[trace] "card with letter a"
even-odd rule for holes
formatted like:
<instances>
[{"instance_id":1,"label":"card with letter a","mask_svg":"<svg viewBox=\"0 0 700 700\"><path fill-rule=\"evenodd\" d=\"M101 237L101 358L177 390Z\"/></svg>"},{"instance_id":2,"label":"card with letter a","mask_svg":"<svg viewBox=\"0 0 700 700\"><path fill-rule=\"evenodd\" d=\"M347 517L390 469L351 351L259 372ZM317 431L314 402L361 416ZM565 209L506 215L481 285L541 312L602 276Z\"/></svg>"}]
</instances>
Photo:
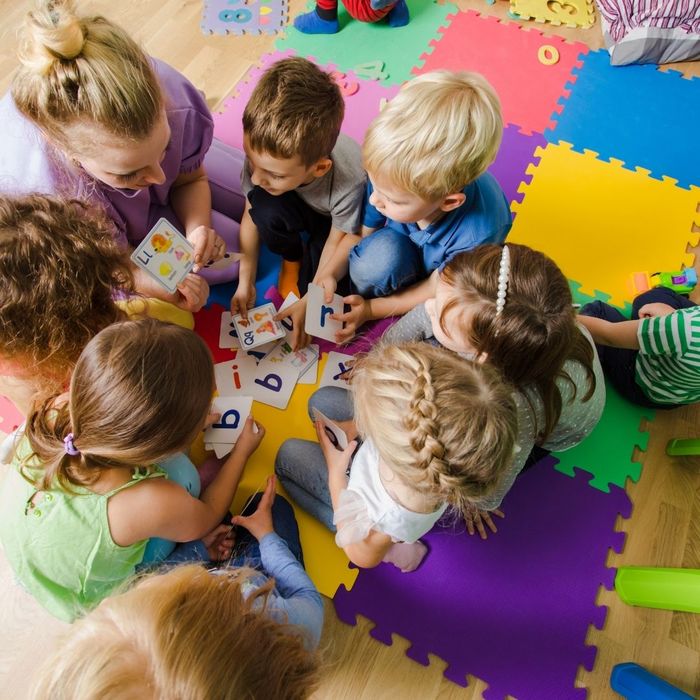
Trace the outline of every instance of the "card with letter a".
<instances>
[{"instance_id":1,"label":"card with letter a","mask_svg":"<svg viewBox=\"0 0 700 700\"><path fill-rule=\"evenodd\" d=\"M161 218L155 225L131 255L131 260L170 292L175 292L178 285L191 270L194 264L194 248L180 232L176 230L167 219Z\"/></svg>"},{"instance_id":2,"label":"card with letter a","mask_svg":"<svg viewBox=\"0 0 700 700\"><path fill-rule=\"evenodd\" d=\"M232 320L235 325L241 347L248 349L267 343L285 336L285 331L280 322L274 319L277 311L271 302L265 305L248 310L248 319L243 319L240 314L233 316Z\"/></svg>"}]
</instances>

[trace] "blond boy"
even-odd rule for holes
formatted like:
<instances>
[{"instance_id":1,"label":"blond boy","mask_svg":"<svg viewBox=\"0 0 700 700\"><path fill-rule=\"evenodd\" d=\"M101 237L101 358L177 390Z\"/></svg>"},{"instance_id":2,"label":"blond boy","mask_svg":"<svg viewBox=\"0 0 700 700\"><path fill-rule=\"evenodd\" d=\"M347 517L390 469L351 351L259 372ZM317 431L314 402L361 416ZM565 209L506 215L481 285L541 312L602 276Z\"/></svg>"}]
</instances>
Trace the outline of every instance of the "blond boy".
<instances>
[{"instance_id":1,"label":"blond boy","mask_svg":"<svg viewBox=\"0 0 700 700\"><path fill-rule=\"evenodd\" d=\"M440 268L456 254L484 243L499 243L505 240L511 226L509 205L498 183L486 170L497 154L503 130L499 101L490 84L478 73L437 71L420 76L407 83L370 125L363 146L364 165L369 177L363 223L363 239L349 254L349 274L357 293L344 299L351 309L341 317L346 326L336 339L347 340L364 321L405 313L431 296L435 277Z\"/></svg>"},{"instance_id":2,"label":"blond boy","mask_svg":"<svg viewBox=\"0 0 700 700\"><path fill-rule=\"evenodd\" d=\"M362 207L366 183L359 146L351 139L339 133L344 114L344 103L339 88L330 76L306 59L294 57L277 62L262 76L245 109L243 117L245 164L242 175L242 186L247 199L240 230L241 251L245 254L240 267L239 284L231 303L231 311L245 313L255 302L255 282L260 240L288 263L299 263L299 290L304 295L309 282L323 280L328 298L335 290L338 280L346 274L349 250L359 241L362 224ZM296 347L309 342L304 333L305 298L284 313L294 320Z\"/></svg>"}]
</instances>

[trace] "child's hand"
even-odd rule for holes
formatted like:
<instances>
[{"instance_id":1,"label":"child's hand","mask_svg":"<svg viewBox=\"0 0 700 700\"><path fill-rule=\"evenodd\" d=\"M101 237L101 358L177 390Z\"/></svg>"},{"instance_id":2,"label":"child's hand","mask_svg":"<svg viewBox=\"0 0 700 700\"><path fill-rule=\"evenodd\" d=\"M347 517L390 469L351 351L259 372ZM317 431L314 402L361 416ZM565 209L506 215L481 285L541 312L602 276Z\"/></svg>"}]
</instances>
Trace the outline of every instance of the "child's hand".
<instances>
[{"instance_id":1,"label":"child's hand","mask_svg":"<svg viewBox=\"0 0 700 700\"><path fill-rule=\"evenodd\" d=\"M211 561L221 561L229 558L235 543L235 536L232 528L228 525L220 524L209 533L202 538L202 541L206 547Z\"/></svg>"},{"instance_id":2,"label":"child's hand","mask_svg":"<svg viewBox=\"0 0 700 700\"><path fill-rule=\"evenodd\" d=\"M648 303L639 308L639 318L648 318L664 316L674 312L676 309L669 305L661 302L654 303Z\"/></svg>"},{"instance_id":3,"label":"child's hand","mask_svg":"<svg viewBox=\"0 0 700 700\"><path fill-rule=\"evenodd\" d=\"M209 295L209 286L205 279L198 275L189 273L178 286L178 298L174 300L175 305L180 308L194 313L198 311L203 307L207 300Z\"/></svg>"},{"instance_id":4,"label":"child's hand","mask_svg":"<svg viewBox=\"0 0 700 700\"><path fill-rule=\"evenodd\" d=\"M193 272L198 272L204 265L210 261L215 261L221 259L226 251L226 245L222 238L211 228L203 225L197 227L187 234L186 238L194 247L194 261Z\"/></svg>"},{"instance_id":5,"label":"child's hand","mask_svg":"<svg viewBox=\"0 0 700 700\"><path fill-rule=\"evenodd\" d=\"M234 446L231 454L238 454L247 459L254 453L262 441L265 434L265 428L254 420L252 415L248 415L243 430Z\"/></svg>"},{"instance_id":6,"label":"child's hand","mask_svg":"<svg viewBox=\"0 0 700 700\"><path fill-rule=\"evenodd\" d=\"M330 318L344 322L344 328L336 333L336 343L340 344L349 342L359 328L367 321L371 318L369 301L364 299L358 295L351 295L343 298L344 304L349 305L350 309L346 312L342 314L331 314Z\"/></svg>"},{"instance_id":7,"label":"child's hand","mask_svg":"<svg viewBox=\"0 0 700 700\"><path fill-rule=\"evenodd\" d=\"M495 509L491 511L478 510L475 506L472 511L465 518L466 526L469 534L473 535L476 529L479 533L481 539L487 539L487 534L484 523L488 526L489 530L493 533L497 532L496 526L491 517L492 514L502 518L506 517L500 509Z\"/></svg>"},{"instance_id":8,"label":"child's hand","mask_svg":"<svg viewBox=\"0 0 700 700\"><path fill-rule=\"evenodd\" d=\"M344 478L348 467L357 444L356 440L350 441L346 449L341 451L334 446L327 434L321 421L316 421L314 423L317 435L329 472L329 477L340 476Z\"/></svg>"},{"instance_id":9,"label":"child's hand","mask_svg":"<svg viewBox=\"0 0 700 700\"><path fill-rule=\"evenodd\" d=\"M292 347L294 351L302 349L309 345L311 338L304 330L307 299L305 297L291 305L282 312L275 316L275 320L281 320L288 317L292 319L293 327L291 341Z\"/></svg>"},{"instance_id":10,"label":"child's hand","mask_svg":"<svg viewBox=\"0 0 700 700\"><path fill-rule=\"evenodd\" d=\"M210 427L215 423L216 423L220 420L221 414L219 413L209 413L205 419L204 424L202 430L205 430Z\"/></svg>"},{"instance_id":11,"label":"child's hand","mask_svg":"<svg viewBox=\"0 0 700 700\"><path fill-rule=\"evenodd\" d=\"M265 490L258 504L256 511L251 516L244 516L240 515L236 516L232 519L232 524L244 527L259 541L266 535L274 531L271 508L275 497L275 478L272 474L268 478Z\"/></svg>"},{"instance_id":12,"label":"child's hand","mask_svg":"<svg viewBox=\"0 0 700 700\"><path fill-rule=\"evenodd\" d=\"M335 278L331 276L327 276L316 281L316 284L321 287L324 291L324 299L325 303L331 303L333 299L333 296L337 288L337 282Z\"/></svg>"},{"instance_id":13,"label":"child's hand","mask_svg":"<svg viewBox=\"0 0 700 700\"><path fill-rule=\"evenodd\" d=\"M231 300L230 307L232 315L239 314L245 319L247 319L247 310L253 307L256 299L256 291L254 283L251 281L247 283L239 283L235 293Z\"/></svg>"}]
</instances>

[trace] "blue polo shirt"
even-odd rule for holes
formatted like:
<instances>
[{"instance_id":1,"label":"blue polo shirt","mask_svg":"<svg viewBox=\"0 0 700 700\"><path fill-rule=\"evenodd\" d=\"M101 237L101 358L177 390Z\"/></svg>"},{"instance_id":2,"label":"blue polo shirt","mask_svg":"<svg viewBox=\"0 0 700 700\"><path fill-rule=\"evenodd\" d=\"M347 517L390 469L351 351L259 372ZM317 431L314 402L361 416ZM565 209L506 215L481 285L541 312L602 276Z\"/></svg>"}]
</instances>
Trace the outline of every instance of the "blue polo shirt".
<instances>
[{"instance_id":1,"label":"blue polo shirt","mask_svg":"<svg viewBox=\"0 0 700 700\"><path fill-rule=\"evenodd\" d=\"M441 267L458 253L472 249L481 244L488 243L503 243L512 226L512 218L508 203L500 186L494 177L488 172L482 175L463 189L466 199L462 206L449 212L426 228L421 230L415 223L405 224L386 218L368 201L373 189L371 184L368 180L365 201L364 226L376 229L388 227L409 237L414 244L421 248L426 269L429 272Z\"/></svg>"}]
</instances>

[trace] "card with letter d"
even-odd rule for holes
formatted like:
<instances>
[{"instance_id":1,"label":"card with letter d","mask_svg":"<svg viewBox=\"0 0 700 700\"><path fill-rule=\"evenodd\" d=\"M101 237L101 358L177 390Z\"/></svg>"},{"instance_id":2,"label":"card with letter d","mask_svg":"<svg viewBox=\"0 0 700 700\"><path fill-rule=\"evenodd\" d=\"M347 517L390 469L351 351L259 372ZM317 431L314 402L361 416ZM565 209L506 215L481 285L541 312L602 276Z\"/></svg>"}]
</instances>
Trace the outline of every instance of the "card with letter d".
<instances>
[{"instance_id":1,"label":"card with letter d","mask_svg":"<svg viewBox=\"0 0 700 700\"><path fill-rule=\"evenodd\" d=\"M161 218L155 225L131 255L131 260L170 292L175 292L177 287L191 270L194 264L194 248L181 233L177 231L167 219Z\"/></svg>"}]
</instances>

